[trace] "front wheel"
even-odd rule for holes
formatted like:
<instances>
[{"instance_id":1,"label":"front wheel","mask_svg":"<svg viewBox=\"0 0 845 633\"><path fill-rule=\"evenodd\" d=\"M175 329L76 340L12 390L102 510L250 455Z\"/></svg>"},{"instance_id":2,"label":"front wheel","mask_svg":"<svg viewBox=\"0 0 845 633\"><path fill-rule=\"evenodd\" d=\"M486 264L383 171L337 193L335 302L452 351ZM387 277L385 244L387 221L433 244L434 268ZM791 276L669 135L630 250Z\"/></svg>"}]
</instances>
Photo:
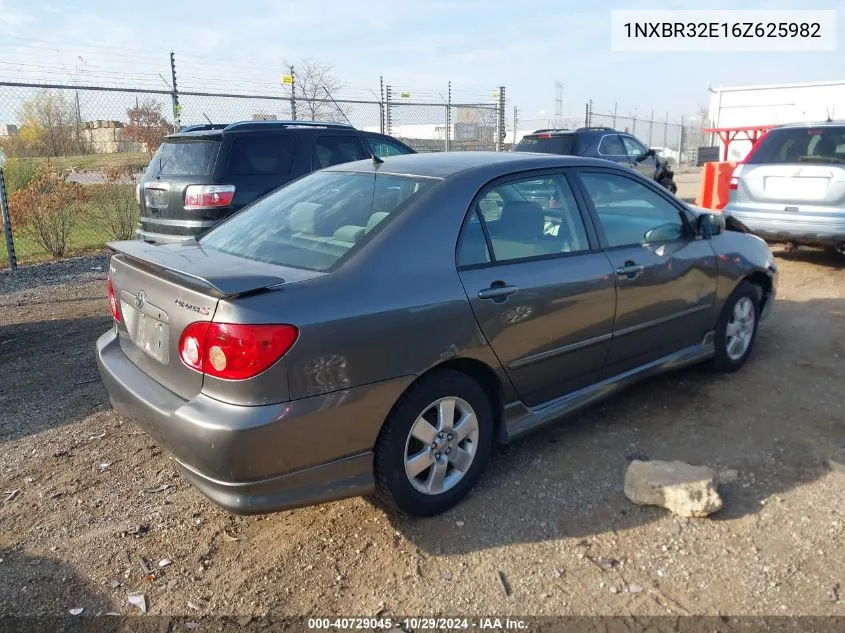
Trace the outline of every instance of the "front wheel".
<instances>
[{"instance_id":1,"label":"front wheel","mask_svg":"<svg viewBox=\"0 0 845 633\"><path fill-rule=\"evenodd\" d=\"M760 295L756 285L744 280L737 287L727 301L717 324L715 334L715 353L712 365L716 371L727 373L739 369L750 355L756 336L760 311Z\"/></svg>"},{"instance_id":2,"label":"front wheel","mask_svg":"<svg viewBox=\"0 0 845 633\"><path fill-rule=\"evenodd\" d=\"M441 370L422 378L405 393L385 422L376 444L374 465L377 494L384 503L412 516L432 516L446 511L465 497L481 475L490 457L494 429L493 414L489 398L479 384L466 374L453 370Z\"/></svg>"}]
</instances>

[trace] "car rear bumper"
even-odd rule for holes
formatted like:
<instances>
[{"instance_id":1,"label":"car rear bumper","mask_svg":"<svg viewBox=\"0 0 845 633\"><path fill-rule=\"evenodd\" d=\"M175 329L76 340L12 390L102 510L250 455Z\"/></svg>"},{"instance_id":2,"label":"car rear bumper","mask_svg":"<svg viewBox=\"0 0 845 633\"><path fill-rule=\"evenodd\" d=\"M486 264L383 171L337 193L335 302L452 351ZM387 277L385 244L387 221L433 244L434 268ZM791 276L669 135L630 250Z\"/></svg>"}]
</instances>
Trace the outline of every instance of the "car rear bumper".
<instances>
[{"instance_id":1,"label":"car rear bumper","mask_svg":"<svg viewBox=\"0 0 845 633\"><path fill-rule=\"evenodd\" d=\"M181 398L155 381L137 367L125 355L113 330L98 338L96 349L99 371L114 407L141 425L160 445L173 454L187 479L213 501L232 512L242 514L270 512L365 494L373 488L372 450L380 428L392 405L413 378L408 377L272 405L252 406L233 405L199 394L189 401Z\"/></svg>"},{"instance_id":2,"label":"car rear bumper","mask_svg":"<svg viewBox=\"0 0 845 633\"><path fill-rule=\"evenodd\" d=\"M757 211L729 204L724 208L724 214L730 215L744 224L750 231L768 241L773 242L791 241L809 245L837 245L845 243L845 209L840 218L832 218L828 215L824 216L815 215L811 212L800 212L788 213L765 210Z\"/></svg>"}]
</instances>

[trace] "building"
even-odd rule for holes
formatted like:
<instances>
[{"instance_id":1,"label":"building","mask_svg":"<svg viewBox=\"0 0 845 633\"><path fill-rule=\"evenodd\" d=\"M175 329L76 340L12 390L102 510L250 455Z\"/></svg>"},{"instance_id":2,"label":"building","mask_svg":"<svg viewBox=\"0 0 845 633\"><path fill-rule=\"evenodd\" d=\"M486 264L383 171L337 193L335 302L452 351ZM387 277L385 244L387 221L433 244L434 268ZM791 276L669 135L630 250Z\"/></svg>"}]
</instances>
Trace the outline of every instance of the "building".
<instances>
[{"instance_id":1,"label":"building","mask_svg":"<svg viewBox=\"0 0 845 633\"><path fill-rule=\"evenodd\" d=\"M711 89L709 109L710 126L717 128L726 128L775 125L796 122L823 121L829 118L845 119L845 80L821 82L730 87ZM750 141L741 139L741 135L729 145L728 160L742 160L751 148ZM714 134L712 144L720 146L720 155L723 148L718 138Z\"/></svg>"}]
</instances>

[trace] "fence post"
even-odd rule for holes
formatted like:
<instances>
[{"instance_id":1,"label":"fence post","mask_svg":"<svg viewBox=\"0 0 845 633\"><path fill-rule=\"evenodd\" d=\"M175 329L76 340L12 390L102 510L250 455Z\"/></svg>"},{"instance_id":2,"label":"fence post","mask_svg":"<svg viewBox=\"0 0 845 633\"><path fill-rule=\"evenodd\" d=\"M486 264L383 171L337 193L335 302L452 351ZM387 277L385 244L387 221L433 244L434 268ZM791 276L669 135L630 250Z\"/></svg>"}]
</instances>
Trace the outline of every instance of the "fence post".
<instances>
[{"instance_id":1,"label":"fence post","mask_svg":"<svg viewBox=\"0 0 845 633\"><path fill-rule=\"evenodd\" d=\"M513 136L511 145L511 149L514 149L517 143L518 116L518 110L517 106L514 106L513 115Z\"/></svg>"},{"instance_id":2,"label":"fence post","mask_svg":"<svg viewBox=\"0 0 845 633\"><path fill-rule=\"evenodd\" d=\"M9 266L11 271L15 271L17 267L9 208L3 169L0 166L0 214L2 221L5 237Z\"/></svg>"},{"instance_id":3,"label":"fence post","mask_svg":"<svg viewBox=\"0 0 845 633\"><path fill-rule=\"evenodd\" d=\"M617 111L618 103L615 103L613 113L612 126L614 130L616 129L617 119Z\"/></svg>"},{"instance_id":4,"label":"fence post","mask_svg":"<svg viewBox=\"0 0 845 633\"><path fill-rule=\"evenodd\" d=\"M652 145L652 139L654 119L654 111L652 108L651 115L649 121L649 139L648 141L649 149Z\"/></svg>"},{"instance_id":5,"label":"fence post","mask_svg":"<svg viewBox=\"0 0 845 633\"><path fill-rule=\"evenodd\" d=\"M585 102L585 110L584 127L590 127L590 119L589 102Z\"/></svg>"},{"instance_id":6,"label":"fence post","mask_svg":"<svg viewBox=\"0 0 845 633\"><path fill-rule=\"evenodd\" d=\"M385 134L385 117L384 94L384 85L383 76L380 76L380 98L379 102L380 116L380 133Z\"/></svg>"},{"instance_id":7,"label":"fence post","mask_svg":"<svg viewBox=\"0 0 845 633\"><path fill-rule=\"evenodd\" d=\"M669 146L668 141L668 132L669 118L669 114L667 111L666 115L666 119L664 127L664 139L663 146L667 147Z\"/></svg>"},{"instance_id":8,"label":"fence post","mask_svg":"<svg viewBox=\"0 0 845 633\"><path fill-rule=\"evenodd\" d=\"M296 106L295 87L295 76L294 67L292 64L289 68L289 72L291 79L291 92L290 96L291 114L291 120L297 120Z\"/></svg>"},{"instance_id":9,"label":"fence post","mask_svg":"<svg viewBox=\"0 0 845 633\"><path fill-rule=\"evenodd\" d=\"M680 122L679 147L678 165L681 166L683 157L684 137L684 117L682 114Z\"/></svg>"},{"instance_id":10,"label":"fence post","mask_svg":"<svg viewBox=\"0 0 845 633\"><path fill-rule=\"evenodd\" d=\"M633 115L632 118L632 129L631 134L636 137L636 128L637 118L636 107Z\"/></svg>"},{"instance_id":11,"label":"fence post","mask_svg":"<svg viewBox=\"0 0 845 633\"><path fill-rule=\"evenodd\" d=\"M445 124L445 151L450 151L451 123L451 102L452 92L451 81L448 82L446 111Z\"/></svg>"},{"instance_id":12,"label":"fence post","mask_svg":"<svg viewBox=\"0 0 845 633\"><path fill-rule=\"evenodd\" d=\"M170 60L172 83L172 94L171 92L173 110L174 132L178 132L181 127L180 118L180 108L178 96L175 61L175 55L172 50L170 53Z\"/></svg>"},{"instance_id":13,"label":"fence post","mask_svg":"<svg viewBox=\"0 0 845 633\"><path fill-rule=\"evenodd\" d=\"M385 133L392 136L392 113L391 104L392 90L390 85L387 85L385 90L386 92L385 123Z\"/></svg>"},{"instance_id":14,"label":"fence post","mask_svg":"<svg viewBox=\"0 0 845 633\"><path fill-rule=\"evenodd\" d=\"M497 152L502 150L502 144L505 134L505 102L506 104L505 90L505 86L500 86L498 94L497 111L496 139L495 150Z\"/></svg>"}]
</instances>

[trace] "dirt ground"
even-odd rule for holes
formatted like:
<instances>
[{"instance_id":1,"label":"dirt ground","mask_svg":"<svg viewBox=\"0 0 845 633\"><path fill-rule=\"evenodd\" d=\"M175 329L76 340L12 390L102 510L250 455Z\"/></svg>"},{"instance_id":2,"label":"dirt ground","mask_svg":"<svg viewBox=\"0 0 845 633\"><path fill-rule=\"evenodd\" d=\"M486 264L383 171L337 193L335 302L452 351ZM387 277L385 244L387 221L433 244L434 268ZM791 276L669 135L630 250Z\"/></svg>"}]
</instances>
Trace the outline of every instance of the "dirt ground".
<instances>
[{"instance_id":1,"label":"dirt ground","mask_svg":"<svg viewBox=\"0 0 845 633\"><path fill-rule=\"evenodd\" d=\"M217 615L492 615L616 614L845 615L845 304L845 261L816 250L778 254L782 272L778 301L748 364L734 376L718 377L698 367L650 380L588 412L545 430L496 455L472 496L445 516L415 521L393 515L361 498L261 517L237 518L215 507L181 479L172 459L138 428L111 410L92 355L95 338L109 327L103 258L86 258L0 277L0 616L60 615L82 607L85 614L139 612L127 602L127 592L144 591L150 614L202 616ZM659 509L632 506L621 492L626 465L640 454L738 470L738 480L722 487L725 509L707 519L678 519Z\"/></svg>"}]
</instances>

